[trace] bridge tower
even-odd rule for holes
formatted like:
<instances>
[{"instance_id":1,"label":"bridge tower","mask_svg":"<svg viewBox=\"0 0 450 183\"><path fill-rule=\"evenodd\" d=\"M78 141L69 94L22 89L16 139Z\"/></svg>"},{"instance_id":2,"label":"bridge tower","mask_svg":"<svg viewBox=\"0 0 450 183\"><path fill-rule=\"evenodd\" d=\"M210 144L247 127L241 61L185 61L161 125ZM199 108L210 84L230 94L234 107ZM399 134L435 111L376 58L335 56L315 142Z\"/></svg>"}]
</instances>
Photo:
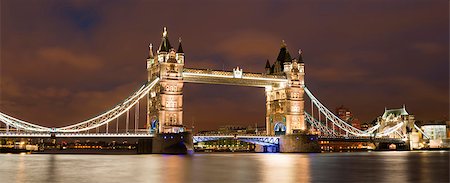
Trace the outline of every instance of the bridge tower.
<instances>
[{"instance_id":1,"label":"bridge tower","mask_svg":"<svg viewBox=\"0 0 450 183\"><path fill-rule=\"evenodd\" d=\"M405 139L407 147L411 149L419 147L419 140L418 131L415 127L415 116L410 114L406 110L406 106L405 108L404 104L402 108L394 109L385 109L383 115L377 118L377 122L380 126L377 131L377 135L383 134L393 127L394 129L398 126L397 131L396 129L394 133L390 133L384 137Z\"/></svg>"},{"instance_id":2,"label":"bridge tower","mask_svg":"<svg viewBox=\"0 0 450 183\"><path fill-rule=\"evenodd\" d=\"M149 92L147 108L148 113L147 120L147 126L151 133L176 133L184 131L183 120L182 100L183 96L183 79L182 74L184 66L184 53L181 42L181 37L179 41L178 49L176 51L171 45L168 36L167 30L164 26L161 43L156 53L157 53L156 57L154 56L151 43L149 54L147 61L148 81L152 81L159 76L160 80L159 83Z\"/></svg>"},{"instance_id":3,"label":"bridge tower","mask_svg":"<svg viewBox=\"0 0 450 183\"><path fill-rule=\"evenodd\" d=\"M303 58L301 50L300 49L298 58L292 59L284 41L283 40L277 59L271 67L268 60L266 64L266 73L276 75L284 75L288 78L288 83L283 83L266 87L266 123L267 135L283 135L301 132L306 130L304 111L304 76L305 74Z\"/></svg>"},{"instance_id":4,"label":"bridge tower","mask_svg":"<svg viewBox=\"0 0 450 183\"><path fill-rule=\"evenodd\" d=\"M416 132L416 129L414 127L415 120L414 115L409 114L406 110L405 106L401 107L403 108L393 109L385 109L383 115L377 118L377 123L381 125L380 126L377 133L382 133L388 129L400 125L399 129L395 131L400 132L398 133L391 133L387 136L390 138L407 138L410 132Z\"/></svg>"}]
</instances>

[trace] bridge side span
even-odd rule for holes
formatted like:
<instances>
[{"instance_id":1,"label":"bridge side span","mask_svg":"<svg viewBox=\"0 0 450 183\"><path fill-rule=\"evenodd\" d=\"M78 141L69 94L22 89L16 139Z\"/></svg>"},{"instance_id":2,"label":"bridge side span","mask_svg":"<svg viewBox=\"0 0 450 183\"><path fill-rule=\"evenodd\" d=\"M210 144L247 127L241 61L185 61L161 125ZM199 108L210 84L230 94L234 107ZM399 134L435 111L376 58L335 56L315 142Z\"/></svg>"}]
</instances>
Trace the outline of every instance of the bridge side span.
<instances>
[{"instance_id":1,"label":"bridge side span","mask_svg":"<svg viewBox=\"0 0 450 183\"><path fill-rule=\"evenodd\" d=\"M97 116L87 120L71 125L65 127L57 128L50 128L37 125L12 117L2 113L0 113L0 121L12 127L23 130L31 132L43 132L66 133L79 132L93 129L107 124L129 110L141 99L159 82L159 77L154 80L144 85L138 90L122 102L111 109Z\"/></svg>"},{"instance_id":2,"label":"bridge side span","mask_svg":"<svg viewBox=\"0 0 450 183\"><path fill-rule=\"evenodd\" d=\"M339 128L343 130L349 134L357 136L370 136L370 135L367 131L363 131L356 128L350 125L338 117L328 109L310 92L306 86L305 85L304 90L305 92L312 102L327 119Z\"/></svg>"},{"instance_id":3,"label":"bridge side span","mask_svg":"<svg viewBox=\"0 0 450 183\"><path fill-rule=\"evenodd\" d=\"M119 104L112 109L106 112L91 119L72 125L60 128L55 129L55 132L77 132L89 130L106 124L115 119L124 113L129 110L141 99L158 83L159 79L160 78L156 78L152 81L143 86L129 97L123 103Z\"/></svg>"},{"instance_id":4,"label":"bridge side span","mask_svg":"<svg viewBox=\"0 0 450 183\"><path fill-rule=\"evenodd\" d=\"M6 123L5 124L9 127L7 128L12 127L18 129L22 129L27 131L42 132L48 132L52 130L50 128L34 124L18 119L0 112L0 122Z\"/></svg>"}]
</instances>

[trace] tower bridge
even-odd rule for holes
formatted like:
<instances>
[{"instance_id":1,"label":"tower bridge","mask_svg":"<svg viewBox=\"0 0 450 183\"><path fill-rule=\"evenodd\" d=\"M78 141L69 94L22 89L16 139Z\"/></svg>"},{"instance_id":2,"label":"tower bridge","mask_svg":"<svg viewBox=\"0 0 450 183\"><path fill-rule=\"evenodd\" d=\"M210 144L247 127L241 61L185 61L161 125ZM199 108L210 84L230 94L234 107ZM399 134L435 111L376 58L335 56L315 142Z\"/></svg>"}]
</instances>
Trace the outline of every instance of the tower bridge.
<instances>
[{"instance_id":1,"label":"tower bridge","mask_svg":"<svg viewBox=\"0 0 450 183\"><path fill-rule=\"evenodd\" d=\"M148 79L146 83L127 98L109 110L97 116L72 125L57 128L42 126L13 117L0 112L0 120L5 127L0 134L2 138L13 137L105 137L155 137L161 134L185 134L188 130L183 123L183 83L194 83L232 85L256 87L264 88L266 103L266 136L193 136L193 142L226 138L235 138L245 141L265 145L280 145L289 142L289 146L298 146L295 141L301 136L315 134L315 141L319 138L328 139L389 139L400 140L406 143L412 143L411 134L418 133L423 133L414 123L414 116L408 114L404 108L400 111L394 110L387 110L374 126L364 131L352 126L335 115L319 101L305 85L305 65L302 52L300 49L297 57L292 58L284 41L283 41L276 61L272 64L267 61L264 73L245 72L242 68L237 67L230 71L190 68L185 67L185 55L180 38L177 50L171 46L166 28L164 28L160 45L155 53L150 43L147 64ZM139 102L145 98L147 102L146 129L138 130L139 114ZM125 129L119 129L120 116L126 116ZM134 131L131 125L130 111L134 111ZM311 101L310 109L305 109L305 101Z\"/></svg>"}]
</instances>

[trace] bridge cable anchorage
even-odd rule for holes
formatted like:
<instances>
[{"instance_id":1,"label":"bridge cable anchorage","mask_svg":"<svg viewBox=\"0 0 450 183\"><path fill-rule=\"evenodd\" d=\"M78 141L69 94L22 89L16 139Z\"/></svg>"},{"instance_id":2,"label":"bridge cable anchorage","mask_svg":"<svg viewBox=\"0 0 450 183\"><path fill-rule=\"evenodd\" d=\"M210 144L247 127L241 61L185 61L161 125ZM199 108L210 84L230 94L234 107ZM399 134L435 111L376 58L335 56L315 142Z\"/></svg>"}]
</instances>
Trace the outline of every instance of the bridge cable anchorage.
<instances>
[{"instance_id":1,"label":"bridge cable anchorage","mask_svg":"<svg viewBox=\"0 0 450 183\"><path fill-rule=\"evenodd\" d=\"M363 131L356 128L350 125L349 124L338 117L323 105L309 90L306 86L304 86L304 90L312 102L326 118L339 128L352 135L359 136L369 136L372 134L368 132L370 131Z\"/></svg>"},{"instance_id":2,"label":"bridge cable anchorage","mask_svg":"<svg viewBox=\"0 0 450 183\"><path fill-rule=\"evenodd\" d=\"M12 117L0 112L0 122L2 122L9 126L16 128L17 130L22 129L26 131L36 132L59 133L80 132L84 131L88 131L107 124L113 120L118 118L119 116L128 111L141 99L159 82L159 78L155 78L152 82L148 82L141 87L134 93L127 98L121 103L117 105L111 109L97 116L87 120L71 125L59 128L50 128L33 124L16 118Z\"/></svg>"}]
</instances>

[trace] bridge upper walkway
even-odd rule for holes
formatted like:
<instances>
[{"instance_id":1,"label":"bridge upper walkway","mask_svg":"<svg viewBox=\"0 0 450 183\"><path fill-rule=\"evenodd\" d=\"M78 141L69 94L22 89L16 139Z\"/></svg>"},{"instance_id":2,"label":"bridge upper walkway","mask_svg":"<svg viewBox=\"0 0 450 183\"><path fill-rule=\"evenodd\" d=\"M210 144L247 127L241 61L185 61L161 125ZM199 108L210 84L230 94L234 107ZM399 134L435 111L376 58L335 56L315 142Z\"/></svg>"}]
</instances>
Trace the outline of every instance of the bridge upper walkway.
<instances>
[{"instance_id":1,"label":"bridge upper walkway","mask_svg":"<svg viewBox=\"0 0 450 183\"><path fill-rule=\"evenodd\" d=\"M236 71L225 71L205 69L184 68L183 73L183 78L184 82L195 83L217 84L236 85L242 86L265 87L271 86L277 84L285 83L288 81L286 76L280 75L275 75L260 73L242 72L242 70Z\"/></svg>"}]
</instances>

